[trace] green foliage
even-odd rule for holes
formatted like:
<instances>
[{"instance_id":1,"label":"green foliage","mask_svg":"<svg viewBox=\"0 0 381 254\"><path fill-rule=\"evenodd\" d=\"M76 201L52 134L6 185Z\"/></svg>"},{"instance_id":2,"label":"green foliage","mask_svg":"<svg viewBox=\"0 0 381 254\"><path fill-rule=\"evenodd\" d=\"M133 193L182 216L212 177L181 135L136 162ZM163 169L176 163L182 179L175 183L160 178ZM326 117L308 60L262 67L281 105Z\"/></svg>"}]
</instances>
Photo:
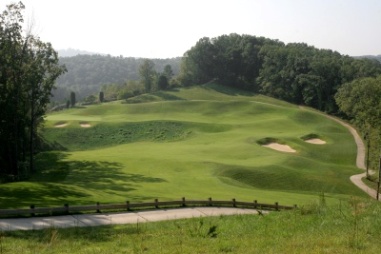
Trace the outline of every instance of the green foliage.
<instances>
[{"instance_id":1,"label":"green foliage","mask_svg":"<svg viewBox=\"0 0 381 254\"><path fill-rule=\"evenodd\" d=\"M381 124L381 76L374 78L367 78L357 79L349 83L344 84L338 91L335 98L340 110L348 116L359 128L368 143L370 152L369 167L375 169L379 168L379 159L381 143L381 132L380 128Z\"/></svg>"},{"instance_id":2,"label":"green foliage","mask_svg":"<svg viewBox=\"0 0 381 254\"><path fill-rule=\"evenodd\" d=\"M167 76L163 74L161 74L160 76L159 74L158 81L158 88L161 90L165 90L167 89L169 85Z\"/></svg>"},{"instance_id":3,"label":"green foliage","mask_svg":"<svg viewBox=\"0 0 381 254\"><path fill-rule=\"evenodd\" d=\"M102 103L104 102L104 93L102 90L99 94L99 102Z\"/></svg>"},{"instance_id":4,"label":"green foliage","mask_svg":"<svg viewBox=\"0 0 381 254\"><path fill-rule=\"evenodd\" d=\"M303 43L291 43L286 45L280 41L245 35L229 34L210 39L206 37L199 40L196 45L186 52L183 59L181 68L180 79L183 85L202 84L209 82L216 82L233 87L240 87L294 103L307 105L331 113L337 112L337 107L334 96L340 86L345 83L360 77L372 77L381 74L381 65L377 60L363 59L356 59L328 50L320 50Z\"/></svg>"},{"instance_id":5,"label":"green foliage","mask_svg":"<svg viewBox=\"0 0 381 254\"><path fill-rule=\"evenodd\" d=\"M54 85L55 81L66 69L58 64L58 57L51 44L42 42L39 38L29 34L24 36L22 24L24 22L22 13L25 7L20 1L18 4L9 4L6 9L0 16L0 104L2 109L0 115L0 140L1 144L0 151L0 177L19 179L34 171L33 157L37 151L35 151L36 142L38 138L36 132L37 128L42 122L46 107L50 100L50 95ZM29 159L29 165L27 165L27 159Z\"/></svg>"},{"instance_id":6,"label":"green foliage","mask_svg":"<svg viewBox=\"0 0 381 254\"><path fill-rule=\"evenodd\" d=\"M335 98L339 106L340 110L350 117L355 119L359 125L367 125L377 129L381 124L381 79L381 75L376 78L369 78L357 79L352 82L344 84L339 90Z\"/></svg>"},{"instance_id":7,"label":"green foliage","mask_svg":"<svg viewBox=\"0 0 381 254\"><path fill-rule=\"evenodd\" d=\"M75 92L72 91L70 94L70 103L71 107L74 107L76 103L76 96Z\"/></svg>"},{"instance_id":8,"label":"green foliage","mask_svg":"<svg viewBox=\"0 0 381 254\"><path fill-rule=\"evenodd\" d=\"M151 60L147 59L140 65L139 69L139 73L141 80L144 85L146 93L147 92L151 92L151 91L153 88L153 84L156 73L154 69L154 62Z\"/></svg>"},{"instance_id":9,"label":"green foliage","mask_svg":"<svg viewBox=\"0 0 381 254\"><path fill-rule=\"evenodd\" d=\"M261 61L258 54L261 47L265 44L278 44L279 42L270 40L265 38L246 35L231 34L229 35L223 35L212 39L205 37L199 40L196 45L186 52L183 59L180 74L183 85L197 84L201 84L215 80L222 84L237 87L246 88L256 92L258 88L256 81L261 65Z\"/></svg>"},{"instance_id":10,"label":"green foliage","mask_svg":"<svg viewBox=\"0 0 381 254\"><path fill-rule=\"evenodd\" d=\"M172 69L172 66L168 64L164 67L163 75L166 75L164 76L168 79L166 80L171 80L174 75L174 73Z\"/></svg>"},{"instance_id":11,"label":"green foliage","mask_svg":"<svg viewBox=\"0 0 381 254\"><path fill-rule=\"evenodd\" d=\"M144 86L140 83L137 81L133 80L129 80L121 84L111 84L103 85L102 88L101 88L104 94L104 100L106 101L110 101L128 99L135 96L142 94L144 91Z\"/></svg>"},{"instance_id":12,"label":"green foliage","mask_svg":"<svg viewBox=\"0 0 381 254\"><path fill-rule=\"evenodd\" d=\"M87 96L84 100L84 104L83 102L84 105L89 105L93 104L97 102L97 99L95 95L91 95Z\"/></svg>"}]
</instances>

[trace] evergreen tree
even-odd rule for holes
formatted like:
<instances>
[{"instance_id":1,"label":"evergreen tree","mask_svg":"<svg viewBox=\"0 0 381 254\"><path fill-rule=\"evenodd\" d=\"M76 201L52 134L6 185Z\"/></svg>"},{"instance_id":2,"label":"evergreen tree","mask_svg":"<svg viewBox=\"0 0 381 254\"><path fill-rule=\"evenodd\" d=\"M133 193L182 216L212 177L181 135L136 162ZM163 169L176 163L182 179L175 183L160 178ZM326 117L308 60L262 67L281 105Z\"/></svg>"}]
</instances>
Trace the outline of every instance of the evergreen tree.
<instances>
[{"instance_id":1,"label":"evergreen tree","mask_svg":"<svg viewBox=\"0 0 381 254\"><path fill-rule=\"evenodd\" d=\"M74 107L76 103L76 96L75 92L72 91L70 94L70 101L71 107Z\"/></svg>"}]
</instances>

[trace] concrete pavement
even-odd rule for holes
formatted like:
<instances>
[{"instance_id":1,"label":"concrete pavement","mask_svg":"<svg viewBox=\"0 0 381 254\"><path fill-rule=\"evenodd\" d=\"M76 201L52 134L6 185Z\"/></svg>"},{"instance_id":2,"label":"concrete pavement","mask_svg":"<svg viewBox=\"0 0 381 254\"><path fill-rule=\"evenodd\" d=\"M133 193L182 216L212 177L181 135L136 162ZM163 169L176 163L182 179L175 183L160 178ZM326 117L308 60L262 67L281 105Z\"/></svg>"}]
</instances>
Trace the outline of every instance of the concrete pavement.
<instances>
[{"instance_id":1,"label":"concrete pavement","mask_svg":"<svg viewBox=\"0 0 381 254\"><path fill-rule=\"evenodd\" d=\"M117 213L69 215L62 216L40 217L22 218L0 219L0 231L25 230L38 230L46 228L58 228L79 227L124 224L131 224L151 222L169 220L204 217L211 216L229 215L250 214L258 214L258 211L253 209L228 208L206 207L197 207L195 208L165 209L145 211ZM263 213L267 213L264 210Z\"/></svg>"}]
</instances>

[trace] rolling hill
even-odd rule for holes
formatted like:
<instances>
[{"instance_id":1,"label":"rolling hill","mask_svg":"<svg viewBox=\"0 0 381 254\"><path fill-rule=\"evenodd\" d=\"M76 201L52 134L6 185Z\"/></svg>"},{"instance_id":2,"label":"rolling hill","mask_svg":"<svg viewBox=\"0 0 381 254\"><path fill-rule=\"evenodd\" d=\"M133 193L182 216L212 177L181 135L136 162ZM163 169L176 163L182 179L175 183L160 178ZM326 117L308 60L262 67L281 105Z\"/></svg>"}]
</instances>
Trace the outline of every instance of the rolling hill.
<instances>
[{"instance_id":1,"label":"rolling hill","mask_svg":"<svg viewBox=\"0 0 381 254\"><path fill-rule=\"evenodd\" d=\"M33 203L37 205L80 204L103 202L145 201L156 198L169 200L184 197L191 199L203 199L210 197L221 199L259 200L265 202L279 202L285 204L305 204L317 199L324 192L329 202L352 196L365 196L362 192L349 182L349 176L357 173L355 166L356 146L349 132L336 122L307 109L264 96L252 94L213 84L142 96L126 102L120 101L77 108L49 114L46 118L45 128L41 133L55 150L39 154L37 162L39 173L28 182L11 183L0 186L6 198L0 202L3 207L25 206ZM261 146L260 141L266 138L294 148L295 153L283 152ZM321 145L307 143L302 137L313 134L327 142ZM19 201L23 191L28 191L28 196Z\"/></svg>"}]
</instances>

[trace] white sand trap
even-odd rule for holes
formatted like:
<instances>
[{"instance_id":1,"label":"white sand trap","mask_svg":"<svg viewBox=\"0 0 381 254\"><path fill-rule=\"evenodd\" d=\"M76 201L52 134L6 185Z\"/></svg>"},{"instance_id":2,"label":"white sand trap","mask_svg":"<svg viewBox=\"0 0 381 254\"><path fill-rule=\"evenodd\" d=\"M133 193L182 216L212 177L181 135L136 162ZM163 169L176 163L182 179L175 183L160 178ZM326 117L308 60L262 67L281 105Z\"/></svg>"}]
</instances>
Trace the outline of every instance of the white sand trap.
<instances>
[{"instance_id":1,"label":"white sand trap","mask_svg":"<svg viewBox=\"0 0 381 254\"><path fill-rule=\"evenodd\" d=\"M293 149L290 146L286 145L284 145L276 143L270 143L266 145L262 145L265 147L267 147L278 151L291 153L295 153L297 151Z\"/></svg>"},{"instance_id":2,"label":"white sand trap","mask_svg":"<svg viewBox=\"0 0 381 254\"><path fill-rule=\"evenodd\" d=\"M55 128L62 128L67 126L69 124L66 123L61 124L55 125Z\"/></svg>"},{"instance_id":3,"label":"white sand trap","mask_svg":"<svg viewBox=\"0 0 381 254\"><path fill-rule=\"evenodd\" d=\"M316 138L312 139L305 140L305 142L312 144L321 145L326 144L326 141Z\"/></svg>"},{"instance_id":4,"label":"white sand trap","mask_svg":"<svg viewBox=\"0 0 381 254\"><path fill-rule=\"evenodd\" d=\"M86 123L82 123L79 125L83 128L90 128L91 126L91 125Z\"/></svg>"}]
</instances>

